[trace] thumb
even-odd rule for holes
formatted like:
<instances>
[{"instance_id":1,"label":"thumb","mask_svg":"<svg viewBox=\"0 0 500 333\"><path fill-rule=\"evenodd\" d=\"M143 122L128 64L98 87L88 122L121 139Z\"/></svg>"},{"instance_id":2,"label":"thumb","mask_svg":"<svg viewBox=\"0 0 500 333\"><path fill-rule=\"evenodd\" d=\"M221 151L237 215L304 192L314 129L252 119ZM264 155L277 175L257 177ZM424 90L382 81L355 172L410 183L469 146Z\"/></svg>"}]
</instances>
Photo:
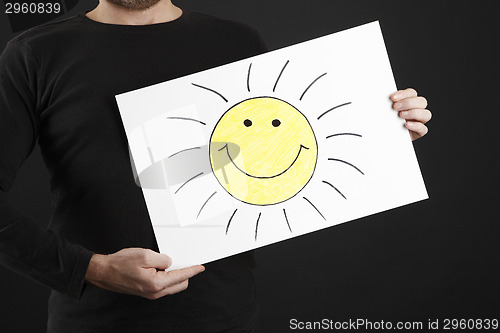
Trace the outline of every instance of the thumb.
<instances>
[{"instance_id":1,"label":"thumb","mask_svg":"<svg viewBox=\"0 0 500 333\"><path fill-rule=\"evenodd\" d=\"M172 260L169 256L165 254L161 254L157 252L150 250L151 251L147 251L145 263L145 267L151 268L155 268L159 269L164 270L171 266L172 262Z\"/></svg>"}]
</instances>

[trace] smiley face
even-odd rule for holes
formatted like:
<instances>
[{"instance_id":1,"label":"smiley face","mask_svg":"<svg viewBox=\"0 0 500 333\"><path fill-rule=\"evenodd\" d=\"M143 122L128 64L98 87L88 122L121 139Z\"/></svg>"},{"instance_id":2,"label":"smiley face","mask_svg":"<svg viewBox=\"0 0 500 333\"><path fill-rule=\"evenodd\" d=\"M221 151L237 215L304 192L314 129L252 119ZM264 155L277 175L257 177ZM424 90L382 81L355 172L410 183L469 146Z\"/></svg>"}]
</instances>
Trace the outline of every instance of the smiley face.
<instances>
[{"instance_id":1,"label":"smiley face","mask_svg":"<svg viewBox=\"0 0 500 333\"><path fill-rule=\"evenodd\" d=\"M315 136L309 123L302 113L285 101L270 97L257 97L240 102L228 110L220 119L214 129L210 141L210 159L212 170L220 184L234 197L246 203L257 205L269 205L279 203L289 199L297 194L307 183L313 175L317 159L317 144Z\"/></svg>"}]
</instances>

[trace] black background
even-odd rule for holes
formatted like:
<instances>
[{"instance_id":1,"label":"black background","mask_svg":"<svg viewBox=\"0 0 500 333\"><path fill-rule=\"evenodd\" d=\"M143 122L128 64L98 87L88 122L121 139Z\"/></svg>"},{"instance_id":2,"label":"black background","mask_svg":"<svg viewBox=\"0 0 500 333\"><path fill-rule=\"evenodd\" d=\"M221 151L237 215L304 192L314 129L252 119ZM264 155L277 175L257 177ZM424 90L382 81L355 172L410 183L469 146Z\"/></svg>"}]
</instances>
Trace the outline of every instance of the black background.
<instances>
[{"instance_id":1,"label":"black background","mask_svg":"<svg viewBox=\"0 0 500 333\"><path fill-rule=\"evenodd\" d=\"M414 144L431 199L347 223L257 250L258 267L255 272L262 316L264 332L287 332L290 318L306 321L328 319L343 320L362 318L373 320L413 321L442 318L500 318L500 236L499 217L500 193L499 133L500 121L498 72L500 32L495 1L480 1L268 0L177 0L176 4L182 7L250 24L258 29L271 50L290 45L375 20L380 20L398 88L414 87L428 99L433 116L428 135ZM44 332L48 289L0 267L0 332ZM10 194L11 200L27 214L37 217L44 225L49 220L51 195L48 191L47 176L38 149L25 163ZM15 34L3 10L0 19L2 47ZM61 17L92 9L98 2L82 1Z\"/></svg>"}]
</instances>

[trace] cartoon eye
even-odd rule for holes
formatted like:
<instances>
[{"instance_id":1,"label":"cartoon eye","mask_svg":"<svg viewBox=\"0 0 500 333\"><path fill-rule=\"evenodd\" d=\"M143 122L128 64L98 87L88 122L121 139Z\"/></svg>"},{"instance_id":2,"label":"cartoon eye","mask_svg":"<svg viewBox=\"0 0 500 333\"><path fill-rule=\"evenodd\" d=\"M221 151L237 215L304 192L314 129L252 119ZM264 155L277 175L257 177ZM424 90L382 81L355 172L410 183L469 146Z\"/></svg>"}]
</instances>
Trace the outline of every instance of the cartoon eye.
<instances>
[{"instance_id":1,"label":"cartoon eye","mask_svg":"<svg viewBox=\"0 0 500 333\"><path fill-rule=\"evenodd\" d=\"M252 125L252 121L248 119L244 120L243 124L247 127L250 127Z\"/></svg>"},{"instance_id":2,"label":"cartoon eye","mask_svg":"<svg viewBox=\"0 0 500 333\"><path fill-rule=\"evenodd\" d=\"M275 119L272 121L272 125L275 127L276 127L280 126L281 122L279 121L281 120Z\"/></svg>"}]
</instances>

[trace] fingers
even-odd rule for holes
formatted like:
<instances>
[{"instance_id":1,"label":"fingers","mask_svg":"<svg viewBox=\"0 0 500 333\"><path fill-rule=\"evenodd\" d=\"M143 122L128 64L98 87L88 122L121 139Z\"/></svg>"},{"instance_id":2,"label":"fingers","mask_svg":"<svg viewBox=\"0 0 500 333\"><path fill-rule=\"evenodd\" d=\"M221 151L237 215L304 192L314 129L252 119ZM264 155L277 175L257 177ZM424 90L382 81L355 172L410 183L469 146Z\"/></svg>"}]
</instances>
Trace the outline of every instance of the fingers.
<instances>
[{"instance_id":1,"label":"fingers","mask_svg":"<svg viewBox=\"0 0 500 333\"><path fill-rule=\"evenodd\" d=\"M432 115L430 111L426 109L412 109L410 110L400 111L399 114L400 117L409 121L413 120L419 122L423 124L427 123L432 117Z\"/></svg>"},{"instance_id":2,"label":"fingers","mask_svg":"<svg viewBox=\"0 0 500 333\"><path fill-rule=\"evenodd\" d=\"M146 298L154 300L163 297L167 295L171 295L185 290L188 288L189 280L187 279L185 280L172 286L165 288L162 290L156 293L150 295Z\"/></svg>"},{"instance_id":3,"label":"fingers","mask_svg":"<svg viewBox=\"0 0 500 333\"><path fill-rule=\"evenodd\" d=\"M169 295L177 293L185 290L188 288L189 280L190 279L187 279L177 284L165 289L163 292L163 295Z\"/></svg>"},{"instance_id":4,"label":"fingers","mask_svg":"<svg viewBox=\"0 0 500 333\"><path fill-rule=\"evenodd\" d=\"M142 267L147 268L156 268L162 270L164 270L171 266L172 262L172 259L168 256L164 254L161 254L152 250L146 249L144 249L143 254L143 263Z\"/></svg>"},{"instance_id":5,"label":"fingers","mask_svg":"<svg viewBox=\"0 0 500 333\"><path fill-rule=\"evenodd\" d=\"M405 125L410 131L412 140L417 139L427 134L428 128L424 124L428 122L432 117L432 113L427 109L428 101L423 97L418 95L417 91L412 88L406 88L408 89L398 91L392 94L391 99L393 102L393 108L397 111L399 111L399 116L407 121Z\"/></svg>"},{"instance_id":6,"label":"fingers","mask_svg":"<svg viewBox=\"0 0 500 333\"><path fill-rule=\"evenodd\" d=\"M143 296L147 298L153 300L164 296L174 294L182 291L188 288L188 279L204 271L205 270L204 266L200 265L196 265L182 269L166 272L160 271L156 273L155 280L149 290L150 291Z\"/></svg>"},{"instance_id":7,"label":"fingers","mask_svg":"<svg viewBox=\"0 0 500 333\"><path fill-rule=\"evenodd\" d=\"M428 105L427 101L424 97L420 96L416 96L414 97L410 97L396 101L393 105L393 108L398 111L414 109L425 109Z\"/></svg>"},{"instance_id":8,"label":"fingers","mask_svg":"<svg viewBox=\"0 0 500 333\"><path fill-rule=\"evenodd\" d=\"M391 95L391 99L395 102L403 99L413 97L417 97L418 95L415 89L411 88L408 88L404 90L400 90L396 92Z\"/></svg>"},{"instance_id":9,"label":"fingers","mask_svg":"<svg viewBox=\"0 0 500 333\"><path fill-rule=\"evenodd\" d=\"M164 280L169 286L177 284L194 276L204 271L205 267L201 265L196 265L181 269L169 271L170 272L158 272Z\"/></svg>"},{"instance_id":10,"label":"fingers","mask_svg":"<svg viewBox=\"0 0 500 333\"><path fill-rule=\"evenodd\" d=\"M419 122L407 121L404 126L410 130L411 140L415 140L422 137L427 134L428 130L427 126Z\"/></svg>"}]
</instances>

